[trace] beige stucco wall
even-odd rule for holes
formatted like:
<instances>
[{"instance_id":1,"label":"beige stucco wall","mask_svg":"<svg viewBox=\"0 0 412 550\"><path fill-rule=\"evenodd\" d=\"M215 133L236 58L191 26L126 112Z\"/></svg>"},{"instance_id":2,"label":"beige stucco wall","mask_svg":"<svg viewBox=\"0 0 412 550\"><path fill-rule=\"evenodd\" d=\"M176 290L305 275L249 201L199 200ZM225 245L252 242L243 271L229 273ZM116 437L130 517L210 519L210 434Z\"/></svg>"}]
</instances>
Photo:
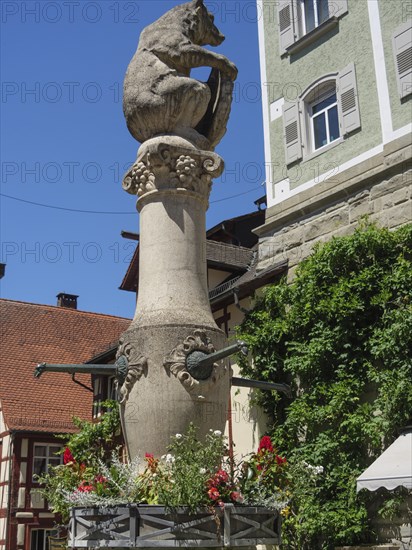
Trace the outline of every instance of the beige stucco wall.
<instances>
[{"instance_id":1,"label":"beige stucco wall","mask_svg":"<svg viewBox=\"0 0 412 550\"><path fill-rule=\"evenodd\" d=\"M231 272L228 272L214 269L208 268L207 276L208 280L208 286L209 290L211 290L219 285L229 276Z\"/></svg>"},{"instance_id":2,"label":"beige stucco wall","mask_svg":"<svg viewBox=\"0 0 412 550\"><path fill-rule=\"evenodd\" d=\"M267 428L266 416L260 408L253 404L255 390L247 388L236 387L232 386L231 393L231 413L232 421L233 439L235 446L235 453L238 458L257 450L260 438L265 432ZM227 309L231 316L229 323L230 335L235 336L235 327L240 325L243 321L244 315L234 304ZM241 307L248 310L252 308L252 299L248 298L240 301ZM233 372L234 376L242 377L241 376L237 363L232 363Z\"/></svg>"},{"instance_id":3,"label":"beige stucco wall","mask_svg":"<svg viewBox=\"0 0 412 550\"><path fill-rule=\"evenodd\" d=\"M230 412L232 433L234 446L235 458L239 459L257 450L261 436L264 435L267 429L267 420L263 411L258 407L253 404L255 390L247 388L231 386L231 407ZM228 336L229 343L232 343L236 338L236 329L242 322L245 314L237 307L233 303L227 307L226 312L230 317L228 324L229 333ZM249 297L240 301L240 306L247 311L253 307L253 299ZM242 377L238 366L232 357L231 365L234 377ZM213 313L216 320L220 318L224 315L224 309L219 309ZM226 422L225 434L229 439L229 422Z\"/></svg>"}]
</instances>

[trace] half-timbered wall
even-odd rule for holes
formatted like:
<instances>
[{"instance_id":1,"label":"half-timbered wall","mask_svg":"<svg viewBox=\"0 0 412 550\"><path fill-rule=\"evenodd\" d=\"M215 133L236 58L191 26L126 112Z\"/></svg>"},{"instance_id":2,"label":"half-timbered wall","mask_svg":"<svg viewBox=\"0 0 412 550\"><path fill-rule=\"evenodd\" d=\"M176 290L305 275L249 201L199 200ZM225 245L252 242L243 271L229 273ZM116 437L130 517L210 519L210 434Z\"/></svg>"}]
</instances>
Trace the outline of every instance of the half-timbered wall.
<instances>
[{"instance_id":1,"label":"half-timbered wall","mask_svg":"<svg viewBox=\"0 0 412 550\"><path fill-rule=\"evenodd\" d=\"M5 424L0 402L0 550L5 550L5 548L7 537L7 522L8 500L10 476L10 467L11 463L10 458L12 455L12 440Z\"/></svg>"},{"instance_id":2,"label":"half-timbered wall","mask_svg":"<svg viewBox=\"0 0 412 550\"><path fill-rule=\"evenodd\" d=\"M3 431L0 435L2 442L2 456L0 464L0 550L44 550L43 540L53 531L56 520L55 514L51 513L39 492L39 483L33 479L33 472L34 450L36 445L48 449L50 445L61 446L61 442L49 434L37 434L17 433L13 434Z\"/></svg>"}]
</instances>

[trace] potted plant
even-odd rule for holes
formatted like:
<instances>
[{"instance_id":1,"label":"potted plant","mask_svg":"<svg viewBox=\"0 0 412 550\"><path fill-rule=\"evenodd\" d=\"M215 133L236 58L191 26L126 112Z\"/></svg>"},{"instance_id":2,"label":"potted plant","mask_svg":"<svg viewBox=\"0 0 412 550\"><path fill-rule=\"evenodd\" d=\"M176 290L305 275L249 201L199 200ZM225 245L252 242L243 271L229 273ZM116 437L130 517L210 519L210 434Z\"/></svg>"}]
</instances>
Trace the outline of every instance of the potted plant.
<instances>
[{"instance_id":1,"label":"potted plant","mask_svg":"<svg viewBox=\"0 0 412 550\"><path fill-rule=\"evenodd\" d=\"M279 456L267 436L262 439L258 450L233 468L229 468L224 459L226 449L225 440L220 431L210 431L203 442L198 440L195 427L191 425L186 434L176 434L172 439L168 453L161 457L146 454L144 458L123 463L115 452L107 463L102 460L89 464L79 461L68 446L64 452L62 465L56 467L41 480L44 484L43 493L53 510L60 513L65 522L69 521L70 543L74 549L100 546L104 542L104 547L155 547L198 546L216 548L227 546L248 546L256 544L275 544L280 542L280 517L287 504L286 460Z\"/></svg>"}]
</instances>

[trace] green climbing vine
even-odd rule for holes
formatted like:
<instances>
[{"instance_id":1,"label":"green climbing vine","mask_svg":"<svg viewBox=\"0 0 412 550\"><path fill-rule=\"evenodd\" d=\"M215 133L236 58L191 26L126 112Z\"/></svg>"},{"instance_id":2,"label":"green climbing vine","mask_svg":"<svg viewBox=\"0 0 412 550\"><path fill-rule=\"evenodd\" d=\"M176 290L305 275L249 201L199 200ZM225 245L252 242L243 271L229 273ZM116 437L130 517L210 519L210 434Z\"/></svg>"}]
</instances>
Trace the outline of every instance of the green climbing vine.
<instances>
[{"instance_id":1,"label":"green climbing vine","mask_svg":"<svg viewBox=\"0 0 412 550\"><path fill-rule=\"evenodd\" d=\"M291 480L292 501L283 528L285 548L297 550L329 549L337 545L364 542L373 539L368 508L376 495L363 491L356 495L356 477L398 436L398 429L412 421L412 224L391 232L364 221L353 235L333 239L314 248L312 255L301 263L293 282L289 286L285 281L267 288L240 327L240 337L248 342L254 362L242 361L243 374L257 379L291 383L294 393L292 400L273 392L262 393L259 398L272 422L272 434L280 452L288 456L295 474ZM396 496L381 491L379 495L381 515L395 513Z\"/></svg>"},{"instance_id":2,"label":"green climbing vine","mask_svg":"<svg viewBox=\"0 0 412 550\"><path fill-rule=\"evenodd\" d=\"M121 441L120 436L121 432L119 408L117 402L109 400L101 402L101 406L105 411L101 416L98 421L92 422L75 417L73 418L73 422L78 431L68 436L62 436L66 445L79 463L85 463L92 466L98 465L100 461L105 462L110 459L112 454L120 445Z\"/></svg>"}]
</instances>

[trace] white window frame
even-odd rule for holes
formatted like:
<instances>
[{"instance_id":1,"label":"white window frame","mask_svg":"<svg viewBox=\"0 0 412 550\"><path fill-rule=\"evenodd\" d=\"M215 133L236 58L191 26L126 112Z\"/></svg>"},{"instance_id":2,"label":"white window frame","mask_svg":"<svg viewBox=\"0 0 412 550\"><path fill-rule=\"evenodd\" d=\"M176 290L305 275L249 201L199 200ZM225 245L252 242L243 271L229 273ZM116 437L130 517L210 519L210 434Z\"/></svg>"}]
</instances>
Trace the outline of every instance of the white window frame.
<instances>
[{"instance_id":1,"label":"white window frame","mask_svg":"<svg viewBox=\"0 0 412 550\"><path fill-rule=\"evenodd\" d=\"M314 43L323 35L339 24L339 20L348 12L348 0L327 0L328 17L323 21L319 21L319 14L320 2L325 0L310 0L314 8L315 23L315 27L308 32L306 25L305 9L304 0L277 0L277 5L279 32L279 52L281 56L295 54Z\"/></svg>"},{"instance_id":2,"label":"white window frame","mask_svg":"<svg viewBox=\"0 0 412 550\"><path fill-rule=\"evenodd\" d=\"M283 139L285 150L285 162L287 166L297 162L306 162L343 142L351 133L362 128L357 89L356 72L354 63L351 63L340 71L326 74L310 84L302 93L296 101L285 101L282 107L283 128L284 132ZM316 149L314 137L312 114L312 107L327 97L336 90L338 113L339 137ZM331 104L327 109L333 108Z\"/></svg>"},{"instance_id":3,"label":"white window frame","mask_svg":"<svg viewBox=\"0 0 412 550\"><path fill-rule=\"evenodd\" d=\"M50 464L50 459L59 459L61 465L62 463L62 455L56 455L54 452L51 456L49 449L51 447L58 447L62 450L63 446L56 443L50 443L34 442L33 445L32 468L32 481L37 482L35 470L35 459L46 459L46 464L45 473L48 473L49 468ZM36 447L45 447L47 448L46 452L46 456L36 456L35 451Z\"/></svg>"},{"instance_id":4,"label":"white window frame","mask_svg":"<svg viewBox=\"0 0 412 550\"><path fill-rule=\"evenodd\" d=\"M312 4L314 9L314 16L315 24L314 29L306 30L306 11L305 0L298 0L299 4L300 14L302 27L301 29L301 33L298 37L302 37L308 33L315 29L320 25L319 18L318 8L319 2L322 2L322 0L307 0L313 3ZM328 17L325 21L330 18L329 14Z\"/></svg>"},{"instance_id":5,"label":"white window frame","mask_svg":"<svg viewBox=\"0 0 412 550\"><path fill-rule=\"evenodd\" d=\"M309 153L316 153L338 140L341 136L339 116L338 100L336 87L336 83L335 86L326 91L319 97L315 100L309 103L307 111L308 112L310 131L310 149ZM325 118L326 130L327 143L317 148L316 147L314 124L314 119L322 115L323 114ZM330 140L329 119L326 112L336 106L338 120L339 136L333 140ZM332 96L332 94L336 96L335 102L314 114L313 109L314 107L323 101Z\"/></svg>"},{"instance_id":6,"label":"white window frame","mask_svg":"<svg viewBox=\"0 0 412 550\"><path fill-rule=\"evenodd\" d=\"M30 550L32 550L33 538L33 533L41 531L45 534L43 542L43 548L38 548L37 546L36 550L49 550L48 537L53 536L57 536L59 532L55 529L48 528L44 529L39 529L35 528L30 530Z\"/></svg>"}]
</instances>

